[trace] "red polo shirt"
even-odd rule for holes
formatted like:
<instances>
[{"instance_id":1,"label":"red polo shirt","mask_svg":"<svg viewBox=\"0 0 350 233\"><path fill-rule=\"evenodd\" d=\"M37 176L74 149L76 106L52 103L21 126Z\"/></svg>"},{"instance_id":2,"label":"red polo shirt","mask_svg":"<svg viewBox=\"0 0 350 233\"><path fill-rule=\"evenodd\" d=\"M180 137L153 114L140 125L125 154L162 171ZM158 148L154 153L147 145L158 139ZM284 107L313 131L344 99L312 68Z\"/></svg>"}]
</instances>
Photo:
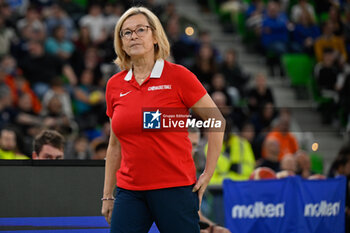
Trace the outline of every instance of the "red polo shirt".
<instances>
[{"instance_id":1,"label":"red polo shirt","mask_svg":"<svg viewBox=\"0 0 350 233\"><path fill-rule=\"evenodd\" d=\"M106 89L107 114L112 120L112 129L121 144L121 156L122 154L121 166L117 173L117 186L123 188L131 190L147 190L189 185L196 183L196 172L191 153L192 146L189 140L187 131L165 131L159 130L145 131L143 123L144 108L190 108L201 98L206 94L206 91L194 74L182 66L161 60L157 60L149 77L140 86L136 81L131 70L127 71L123 71L113 76L108 82Z\"/></svg>"}]
</instances>

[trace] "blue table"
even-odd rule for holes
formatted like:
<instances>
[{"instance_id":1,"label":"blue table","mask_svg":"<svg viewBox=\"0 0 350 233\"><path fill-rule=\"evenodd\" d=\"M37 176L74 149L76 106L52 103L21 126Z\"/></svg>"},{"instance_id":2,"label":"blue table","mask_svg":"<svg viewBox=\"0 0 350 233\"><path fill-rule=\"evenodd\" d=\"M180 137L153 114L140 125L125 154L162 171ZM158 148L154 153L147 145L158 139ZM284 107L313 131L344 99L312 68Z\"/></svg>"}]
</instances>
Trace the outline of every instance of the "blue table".
<instances>
[{"instance_id":1,"label":"blue table","mask_svg":"<svg viewBox=\"0 0 350 233\"><path fill-rule=\"evenodd\" d=\"M103 216L89 216L87 217L34 217L12 218L0 218L0 232L5 233L71 233L109 233L109 225L105 220ZM159 233L159 232L155 224L153 224L149 232L150 233Z\"/></svg>"}]
</instances>

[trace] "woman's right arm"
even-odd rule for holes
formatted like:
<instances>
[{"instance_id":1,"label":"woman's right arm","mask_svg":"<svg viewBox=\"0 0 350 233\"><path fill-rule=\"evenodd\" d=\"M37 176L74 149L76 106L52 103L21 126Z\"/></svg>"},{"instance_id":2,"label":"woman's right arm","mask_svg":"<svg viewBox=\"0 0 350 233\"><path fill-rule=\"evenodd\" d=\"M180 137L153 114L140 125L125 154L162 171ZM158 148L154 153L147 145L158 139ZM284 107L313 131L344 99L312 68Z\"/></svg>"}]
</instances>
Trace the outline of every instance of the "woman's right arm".
<instances>
[{"instance_id":1,"label":"woman's right arm","mask_svg":"<svg viewBox=\"0 0 350 233\"><path fill-rule=\"evenodd\" d=\"M107 198L109 199L113 198L113 193L116 183L116 173L120 167L121 161L121 148L120 143L113 131L111 125L109 143L106 156L105 171L105 178L104 183L103 198ZM110 223L113 209L114 202L110 200L104 200L102 206L102 210L101 212L103 216L105 216L107 222Z\"/></svg>"}]
</instances>

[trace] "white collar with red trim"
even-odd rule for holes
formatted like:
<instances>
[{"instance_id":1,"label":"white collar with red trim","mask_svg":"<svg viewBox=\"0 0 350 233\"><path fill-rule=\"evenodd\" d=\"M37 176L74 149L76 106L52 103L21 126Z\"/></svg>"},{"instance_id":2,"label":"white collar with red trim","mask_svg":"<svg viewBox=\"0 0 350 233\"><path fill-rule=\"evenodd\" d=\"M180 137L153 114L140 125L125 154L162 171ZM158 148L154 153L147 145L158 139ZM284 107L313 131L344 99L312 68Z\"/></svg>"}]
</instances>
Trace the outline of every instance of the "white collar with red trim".
<instances>
[{"instance_id":1,"label":"white collar with red trim","mask_svg":"<svg viewBox=\"0 0 350 233\"><path fill-rule=\"evenodd\" d=\"M162 59L158 59L155 64L150 75L150 78L160 78L164 67L164 60ZM132 77L132 67L128 72L124 79L126 81L130 81Z\"/></svg>"}]
</instances>

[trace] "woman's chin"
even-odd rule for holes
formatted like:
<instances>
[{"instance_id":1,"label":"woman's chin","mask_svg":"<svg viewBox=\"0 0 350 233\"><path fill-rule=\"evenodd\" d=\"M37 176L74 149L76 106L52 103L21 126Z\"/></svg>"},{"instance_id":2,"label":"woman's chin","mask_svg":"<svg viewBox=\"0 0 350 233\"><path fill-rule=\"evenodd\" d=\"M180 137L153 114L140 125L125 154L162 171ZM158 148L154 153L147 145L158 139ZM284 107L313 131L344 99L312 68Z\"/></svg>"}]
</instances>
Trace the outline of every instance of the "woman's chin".
<instances>
[{"instance_id":1,"label":"woman's chin","mask_svg":"<svg viewBox=\"0 0 350 233\"><path fill-rule=\"evenodd\" d=\"M146 53L142 51L138 51L136 52L135 50L134 52L130 52L129 55L130 57L135 58L143 57L145 54Z\"/></svg>"}]
</instances>

